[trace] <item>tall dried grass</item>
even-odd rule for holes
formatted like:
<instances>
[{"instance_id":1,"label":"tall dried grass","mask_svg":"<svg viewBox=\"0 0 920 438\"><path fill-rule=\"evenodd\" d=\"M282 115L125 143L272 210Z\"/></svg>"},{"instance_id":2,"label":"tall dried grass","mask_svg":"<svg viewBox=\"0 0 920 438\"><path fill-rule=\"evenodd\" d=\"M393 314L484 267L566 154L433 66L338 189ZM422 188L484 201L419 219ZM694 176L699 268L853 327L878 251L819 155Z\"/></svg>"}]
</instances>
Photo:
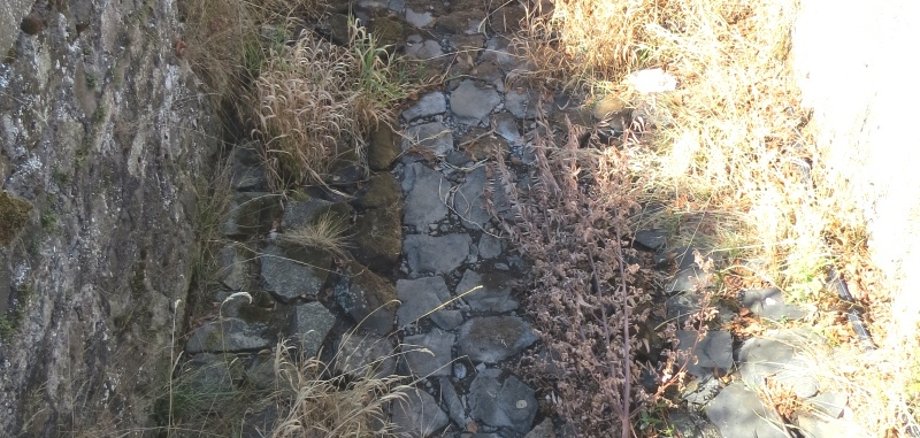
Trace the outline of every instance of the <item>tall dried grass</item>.
<instances>
[{"instance_id":1,"label":"tall dried grass","mask_svg":"<svg viewBox=\"0 0 920 438\"><path fill-rule=\"evenodd\" d=\"M865 221L852 194L830 182L846 169L829 169L820 149L808 134L809 113L800 106L800 95L789 66L790 37L797 11L797 0L770 1L556 0L549 9L534 3L524 31L515 41L536 68L532 80L588 93L591 99L614 95L644 117L647 133L618 145L625 156L637 201L665 208L640 212L628 218L632 228L665 226L676 234L678 242L708 249L709 254L742 264L753 280L777 285L794 298L828 311L824 276L829 263L837 266L849 280L857 296L869 309L870 331L882 338L891 325L889 297L868 255ZM896 349L865 356L856 345L839 345L840 368L881 371L845 373L855 387L885 389L885 398L874 401L855 392L851 405L860 424L872 431L903 430L904 419L917 410L902 389L919 380L916 367L917 338ZM677 80L676 90L662 93L643 93L631 86L626 76L638 69L660 67ZM830 329L833 312L821 311L814 322L818 330ZM570 257L585 258L584 252Z\"/></svg>"}]
</instances>

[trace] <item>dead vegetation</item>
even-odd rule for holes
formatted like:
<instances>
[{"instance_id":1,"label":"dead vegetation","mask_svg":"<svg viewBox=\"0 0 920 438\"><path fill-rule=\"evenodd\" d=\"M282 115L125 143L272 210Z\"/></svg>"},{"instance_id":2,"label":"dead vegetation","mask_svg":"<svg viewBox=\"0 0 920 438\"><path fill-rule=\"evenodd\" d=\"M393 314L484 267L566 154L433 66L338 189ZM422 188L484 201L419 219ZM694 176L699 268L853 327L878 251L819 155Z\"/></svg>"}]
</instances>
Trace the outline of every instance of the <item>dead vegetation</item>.
<instances>
[{"instance_id":1,"label":"dead vegetation","mask_svg":"<svg viewBox=\"0 0 920 438\"><path fill-rule=\"evenodd\" d=\"M525 78L533 85L583 94L597 109L615 100L628 117L625 129L637 132L600 142L593 139L583 150L556 139L543 126L536 147L542 174L537 185L523 197L522 222L547 225L543 230L518 224L517 235L530 255L552 261L538 265L539 280L556 291L533 297L537 304L552 309L552 315L536 315L548 332L544 338L560 352L561 364L581 377L560 383L562 412L587 430L611 415L620 400L608 395L609 406L594 400L587 408L584 394L621 393L604 385L624 385L626 377L598 368L598 363L615 363L623 357L607 357L582 347L590 334L604 340L601 319L589 316L603 307L591 299L588 259L596 261L638 229L663 228L669 231L672 246L692 245L720 263L717 273L743 277L742 283L777 286L795 300L819 309L804 325L833 337L837 348L832 366L853 390L850 405L859 424L881 436L903 430L906 418L916 418L916 398L902 388L917 388L917 337L899 338L883 351L867 354L851 337L841 336L840 314L825 285L827 266L836 266L849 281L859 302L868 310L869 330L881 340L892 330L890 295L868 256L865 221L851 192L832 184L845 169L828 168L821 148L810 136L809 114L803 107L789 67L790 36L797 8L796 0L776 2L613 0L557 0L553 2L529 2L530 14L514 43L534 68ZM659 67L677 83L672 91L646 93L631 80L632 72ZM641 287L629 290L638 309L650 293ZM608 259L603 269L619 266L617 259ZM621 178L618 185L601 185L610 178ZM641 324L639 311L629 323ZM881 392L886 395L876 400L868 394ZM630 345L616 337L614 345ZM757 328L746 325L748 337ZM623 196L614 202L604 196ZM626 175L610 177L617 170ZM600 238L604 245L590 243Z\"/></svg>"}]
</instances>

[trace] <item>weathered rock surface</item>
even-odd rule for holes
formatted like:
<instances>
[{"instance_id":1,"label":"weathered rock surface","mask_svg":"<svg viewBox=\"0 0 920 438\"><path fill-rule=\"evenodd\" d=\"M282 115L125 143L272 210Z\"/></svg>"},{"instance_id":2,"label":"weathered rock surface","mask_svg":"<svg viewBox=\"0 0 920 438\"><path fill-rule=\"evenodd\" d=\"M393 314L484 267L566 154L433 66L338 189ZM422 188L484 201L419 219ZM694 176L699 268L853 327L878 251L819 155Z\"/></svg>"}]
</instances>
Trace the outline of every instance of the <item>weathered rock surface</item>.
<instances>
[{"instance_id":1,"label":"weathered rock surface","mask_svg":"<svg viewBox=\"0 0 920 438\"><path fill-rule=\"evenodd\" d=\"M471 80L464 80L456 89L451 92L450 99L451 110L458 120L470 124L477 124L481 121L501 102L501 98L495 90L489 87L484 87Z\"/></svg>"},{"instance_id":2,"label":"weathered rock surface","mask_svg":"<svg viewBox=\"0 0 920 438\"><path fill-rule=\"evenodd\" d=\"M477 362L496 363L519 353L537 341L537 337L531 330L529 325L520 318L512 316L498 316L496 317L480 317L471 319L461 326L459 339L460 353L468 356L472 360Z\"/></svg>"},{"instance_id":3,"label":"weathered rock surface","mask_svg":"<svg viewBox=\"0 0 920 438\"><path fill-rule=\"evenodd\" d=\"M197 90L197 80L175 55L175 41L181 30L175 3L163 1L118 3L90 0L47 3L30 0L12 0L0 5L0 52L5 56L0 71L0 175L4 191L31 204L33 212L13 241L0 245L0 317L18 316L13 332L0 342L0 434L7 436L54 436L64 431L98 430L99 424L111 424L114 430L138 430L147 426L146 403L138 397L161 385L166 365L162 354L171 348L173 313L170 306L177 300L187 301L195 239L196 181L209 174L221 135L206 96ZM38 13L44 27L21 32L21 19L31 12ZM185 332L180 311L178 332Z\"/></svg>"},{"instance_id":4,"label":"weathered rock surface","mask_svg":"<svg viewBox=\"0 0 920 438\"><path fill-rule=\"evenodd\" d=\"M367 153L368 166L373 170L380 171L389 169L392 164L399 156L401 152L400 146L397 140L398 136L388 124L380 123L371 133Z\"/></svg>"},{"instance_id":5,"label":"weathered rock surface","mask_svg":"<svg viewBox=\"0 0 920 438\"><path fill-rule=\"evenodd\" d=\"M444 312L442 311L432 312L450 299L450 293L442 277L437 276L433 277L424 277L413 280L398 280L396 286L398 298L402 303L397 313L399 327L403 328L415 322L425 315Z\"/></svg>"},{"instance_id":6,"label":"weathered rock surface","mask_svg":"<svg viewBox=\"0 0 920 438\"><path fill-rule=\"evenodd\" d=\"M431 116L444 113L447 109L446 104L446 99L443 93L439 92L431 92L421 97L417 103L402 113L402 118L406 121L412 121L418 118Z\"/></svg>"},{"instance_id":7,"label":"weathered rock surface","mask_svg":"<svg viewBox=\"0 0 920 438\"><path fill-rule=\"evenodd\" d=\"M813 348L809 344L814 342L813 336L802 330L771 330L760 337L748 339L742 346L738 354L739 370L743 381L751 388L761 388L770 379L793 390L797 396L804 399L809 398L817 394L819 388L817 380L806 371L809 367L809 360L807 352L813 352Z\"/></svg>"},{"instance_id":8,"label":"weathered rock surface","mask_svg":"<svg viewBox=\"0 0 920 438\"><path fill-rule=\"evenodd\" d=\"M513 376L509 377L501 382L495 370L486 370L478 375L470 385L469 396L470 413L471 417L494 427L509 427L522 434L530 431L538 407L533 390Z\"/></svg>"},{"instance_id":9,"label":"weathered rock surface","mask_svg":"<svg viewBox=\"0 0 920 438\"><path fill-rule=\"evenodd\" d=\"M338 372L349 374L358 377L384 377L392 375L396 370L396 361L394 354L396 347L391 339L360 331L353 333L348 333L339 340L336 357L335 368Z\"/></svg>"},{"instance_id":10,"label":"weathered rock surface","mask_svg":"<svg viewBox=\"0 0 920 438\"><path fill-rule=\"evenodd\" d=\"M775 321L792 320L799 320L805 316L805 312L797 306L786 303L783 296L782 291L777 288L768 288L766 289L752 289L744 291L741 295L741 303L755 314L764 318Z\"/></svg>"},{"instance_id":11,"label":"weathered rock surface","mask_svg":"<svg viewBox=\"0 0 920 438\"><path fill-rule=\"evenodd\" d=\"M301 354L307 357L312 357L316 355L335 322L335 317L325 306L318 302L313 302L294 306L293 320L291 329L293 338L298 342Z\"/></svg>"},{"instance_id":12,"label":"weathered rock surface","mask_svg":"<svg viewBox=\"0 0 920 438\"><path fill-rule=\"evenodd\" d=\"M210 322L194 330L186 345L185 351L191 354L206 352L231 352L252 351L268 347L272 343L267 334L267 327L260 324L249 324L242 320L234 318L227 318L220 321Z\"/></svg>"},{"instance_id":13,"label":"weathered rock surface","mask_svg":"<svg viewBox=\"0 0 920 438\"><path fill-rule=\"evenodd\" d=\"M423 390L407 390L406 400L396 400L393 405L392 421L398 426L398 431L412 437L426 437L431 436L449 423L448 416L438 405L436 399Z\"/></svg>"},{"instance_id":14,"label":"weathered rock surface","mask_svg":"<svg viewBox=\"0 0 920 438\"><path fill-rule=\"evenodd\" d=\"M351 263L345 270L342 277L335 287L335 296L337 302L354 320L363 329L372 331L382 336L389 335L393 329L396 310L398 306L396 293L394 285L388 280L375 274L366 268L357 263Z\"/></svg>"},{"instance_id":15,"label":"weathered rock surface","mask_svg":"<svg viewBox=\"0 0 920 438\"><path fill-rule=\"evenodd\" d=\"M469 229L481 229L490 220L491 216L485 208L485 203L484 192L486 185L486 173L484 167L479 167L466 175L466 179L453 196L452 200L455 213L461 217L464 226Z\"/></svg>"},{"instance_id":16,"label":"weathered rock surface","mask_svg":"<svg viewBox=\"0 0 920 438\"><path fill-rule=\"evenodd\" d=\"M472 241L468 234L449 234L444 236L414 235L406 236L404 243L404 250L409 267L412 273L419 275L428 274L441 274L449 272L460 266L469 256Z\"/></svg>"},{"instance_id":17,"label":"weathered rock surface","mask_svg":"<svg viewBox=\"0 0 920 438\"><path fill-rule=\"evenodd\" d=\"M307 248L287 249L274 245L270 245L264 249L260 257L261 269L261 276L267 290L274 292L280 299L289 301L301 297L314 299L322 289L328 277L332 262L331 255L325 252Z\"/></svg>"},{"instance_id":18,"label":"weathered rock surface","mask_svg":"<svg viewBox=\"0 0 920 438\"><path fill-rule=\"evenodd\" d=\"M403 359L407 372L413 375L422 377L431 376L449 376L451 372L450 362L452 358L452 350L456 337L452 334L436 329L428 333L410 336L406 336L403 342Z\"/></svg>"},{"instance_id":19,"label":"weathered rock surface","mask_svg":"<svg viewBox=\"0 0 920 438\"><path fill-rule=\"evenodd\" d=\"M729 370L733 365L733 346L731 333L724 331L710 331L703 334L696 331L681 331L677 332L679 343L679 350L688 354L689 363L687 365L687 371L695 376L700 377L710 374L712 369Z\"/></svg>"},{"instance_id":20,"label":"weathered rock surface","mask_svg":"<svg viewBox=\"0 0 920 438\"><path fill-rule=\"evenodd\" d=\"M403 220L406 225L414 226L418 230L427 230L429 224L438 222L446 218L449 210L446 204L446 199L451 187L450 182L445 179L437 172L429 168L422 163L414 163L406 168L408 185Z\"/></svg>"},{"instance_id":21,"label":"weathered rock surface","mask_svg":"<svg viewBox=\"0 0 920 438\"><path fill-rule=\"evenodd\" d=\"M519 304L511 295L511 283L513 279L508 274L496 271L480 274L470 269L465 272L456 289L457 294L465 294L462 299L469 304L472 311L479 312L504 313L518 308ZM477 290L467 293L478 286Z\"/></svg>"},{"instance_id":22,"label":"weathered rock surface","mask_svg":"<svg viewBox=\"0 0 920 438\"><path fill-rule=\"evenodd\" d=\"M773 410L765 407L756 393L746 388L742 382L736 382L723 389L719 394L705 409L707 415L710 420L724 437L743 438L783 438L787 436L782 430L782 423Z\"/></svg>"},{"instance_id":23,"label":"weathered rock surface","mask_svg":"<svg viewBox=\"0 0 920 438\"><path fill-rule=\"evenodd\" d=\"M402 143L403 152L415 147L422 150L426 150L438 156L443 156L453 149L454 140L452 130L447 126L441 122L432 122L411 126L405 130L405 137Z\"/></svg>"},{"instance_id":24,"label":"weathered rock surface","mask_svg":"<svg viewBox=\"0 0 920 438\"><path fill-rule=\"evenodd\" d=\"M402 249L402 242L401 211L398 205L387 208L371 209L357 216L354 227L354 235L352 239L354 246L352 253L356 260L364 264L376 272L383 274L389 273L397 265Z\"/></svg>"}]
</instances>

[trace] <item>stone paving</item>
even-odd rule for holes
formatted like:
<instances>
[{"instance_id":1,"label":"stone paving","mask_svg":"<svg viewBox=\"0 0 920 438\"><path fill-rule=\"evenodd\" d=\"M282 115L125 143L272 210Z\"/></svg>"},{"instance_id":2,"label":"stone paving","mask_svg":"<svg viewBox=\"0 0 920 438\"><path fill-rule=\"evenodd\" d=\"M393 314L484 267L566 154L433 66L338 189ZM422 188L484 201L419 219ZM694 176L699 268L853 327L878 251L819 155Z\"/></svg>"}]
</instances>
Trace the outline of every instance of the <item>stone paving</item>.
<instances>
[{"instance_id":1,"label":"stone paving","mask_svg":"<svg viewBox=\"0 0 920 438\"><path fill-rule=\"evenodd\" d=\"M529 90L508 87L507 75L523 65L506 51L508 26L524 14L516 3L495 10L482 1L360 0L352 12L409 56L451 75L441 87L424 92L400 114L400 133L381 128L372 134L368 152L371 177L355 180L345 175L335 179L339 192L355 195L351 199L319 190L309 190L285 201L267 192L264 175L252 161L252 148L238 147L234 163L235 199L221 230L234 241L220 252L220 287L215 304L240 290L252 293L252 304L237 299L219 306L222 320L205 323L192 332L185 351L205 365L210 353L253 352L270 347L280 337L294 338L302 352L334 361L338 373L357 373L369 366L378 377L395 373L418 378L419 384L405 402L391 406L391 418L407 436L507 437L538 438L568 435L537 409L542 397L507 366L539 342L519 305L525 264L501 233L493 214L507 215L507 203L496 188L487 164L495 147L522 163L532 163L525 135L537 113L539 96ZM693 359L687 370L694 378L683 396L687 409L671 413L670 420L682 436L745 438L787 435L772 410L764 406L756 391L768 380L784 382L816 408L798 416L798 428L809 436L831 438L842 426L846 395L822 390L814 380L792 371L800 368L805 334L780 330L738 344L729 332L717 330L704 333L680 331L680 348ZM329 213L355 220L350 261L337 261L332 255L293 244L284 234ZM664 290L667 316L680 323L700 308L702 299L694 284L701 271L688 258ZM801 319L803 310L785 303L777 290L749 290L740 303L765 320ZM661 254L667 247L667 235L659 230L642 230L635 236L639 247ZM740 376L728 385L715 377L734 371ZM341 29L329 28L332 40L341 40ZM736 315L728 309L720 309L726 322ZM333 16L332 23L345 23L341 16ZM552 104L538 109L552 113ZM254 354L252 367L261 366Z\"/></svg>"}]
</instances>

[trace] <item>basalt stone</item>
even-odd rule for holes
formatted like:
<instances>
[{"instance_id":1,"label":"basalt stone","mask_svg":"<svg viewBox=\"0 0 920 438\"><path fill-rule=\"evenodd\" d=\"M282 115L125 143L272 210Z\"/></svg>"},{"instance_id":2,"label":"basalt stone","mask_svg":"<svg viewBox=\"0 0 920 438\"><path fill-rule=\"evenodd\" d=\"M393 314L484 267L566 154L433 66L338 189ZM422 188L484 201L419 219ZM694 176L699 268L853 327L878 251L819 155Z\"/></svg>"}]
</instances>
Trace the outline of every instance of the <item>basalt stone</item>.
<instances>
[{"instance_id":1,"label":"basalt stone","mask_svg":"<svg viewBox=\"0 0 920 438\"><path fill-rule=\"evenodd\" d=\"M739 369L743 382L752 388L762 388L768 379L793 390L802 399L813 397L818 391L818 381L805 371L811 366L808 352L814 352L815 336L803 330L782 329L769 331L758 337L746 340L738 353Z\"/></svg>"},{"instance_id":2,"label":"basalt stone","mask_svg":"<svg viewBox=\"0 0 920 438\"><path fill-rule=\"evenodd\" d=\"M330 215L340 218L346 218L350 216L353 210L347 203L336 203L321 199L311 197L302 193L296 195L299 199L289 202L285 206L281 222L282 229L286 231L311 225L321 218Z\"/></svg>"},{"instance_id":3,"label":"basalt stone","mask_svg":"<svg viewBox=\"0 0 920 438\"><path fill-rule=\"evenodd\" d=\"M236 245L230 244L223 247L218 254L218 259L220 266L216 275L219 281L226 287L232 291L238 291L247 289L250 272L249 253Z\"/></svg>"},{"instance_id":4,"label":"basalt stone","mask_svg":"<svg viewBox=\"0 0 920 438\"><path fill-rule=\"evenodd\" d=\"M485 372L478 375L470 385L469 396L470 413L472 418L494 427L509 427L522 435L530 430L538 408L534 391L514 376L509 377L502 382L494 373Z\"/></svg>"},{"instance_id":5,"label":"basalt stone","mask_svg":"<svg viewBox=\"0 0 920 438\"><path fill-rule=\"evenodd\" d=\"M422 163L414 163L406 167L406 179L411 181L411 185L407 192L403 220L406 225L414 226L418 230L427 230L429 224L438 222L446 218L449 211L445 201L452 185L441 174L431 169Z\"/></svg>"},{"instance_id":6,"label":"basalt stone","mask_svg":"<svg viewBox=\"0 0 920 438\"><path fill-rule=\"evenodd\" d=\"M358 377L384 377L393 375L396 370L395 346L392 340L374 334L359 331L345 335L338 343L338 348L335 358L335 368L338 372Z\"/></svg>"},{"instance_id":7,"label":"basalt stone","mask_svg":"<svg viewBox=\"0 0 920 438\"><path fill-rule=\"evenodd\" d=\"M401 197L400 186L396 179L389 172L381 172L372 176L368 182L365 190L355 201L355 205L363 209L401 207Z\"/></svg>"},{"instance_id":8,"label":"basalt stone","mask_svg":"<svg viewBox=\"0 0 920 438\"><path fill-rule=\"evenodd\" d=\"M373 273L367 268L353 261L343 271L342 276L335 287L335 297L337 302L354 320L363 329L385 336L393 331L395 315L398 305L395 287L390 281Z\"/></svg>"},{"instance_id":9,"label":"basalt stone","mask_svg":"<svg viewBox=\"0 0 920 438\"><path fill-rule=\"evenodd\" d=\"M413 375L422 377L435 376L449 376L451 372L452 349L456 338L455 335L434 328L431 332L418 335L406 336L403 341L403 363L407 372Z\"/></svg>"},{"instance_id":10,"label":"basalt stone","mask_svg":"<svg viewBox=\"0 0 920 438\"><path fill-rule=\"evenodd\" d=\"M413 437L430 437L449 423L448 415L438 406L437 401L428 393L420 389L407 390L405 399L396 400L393 405L391 418L399 433Z\"/></svg>"},{"instance_id":11,"label":"basalt stone","mask_svg":"<svg viewBox=\"0 0 920 438\"><path fill-rule=\"evenodd\" d=\"M480 258L485 260L497 257L502 254L502 240L487 233L483 233L478 244L478 254Z\"/></svg>"},{"instance_id":12,"label":"basalt stone","mask_svg":"<svg viewBox=\"0 0 920 438\"><path fill-rule=\"evenodd\" d=\"M255 192L236 192L234 196L224 221L221 225L221 231L225 236L239 239L268 231L271 223L271 219L279 209L279 198L275 195L269 193Z\"/></svg>"},{"instance_id":13,"label":"basalt stone","mask_svg":"<svg viewBox=\"0 0 920 438\"><path fill-rule=\"evenodd\" d=\"M410 36L407 40L407 44L405 52L408 58L418 60L427 60L436 61L444 54L442 48L438 42L430 39L425 39L415 36Z\"/></svg>"},{"instance_id":14,"label":"basalt stone","mask_svg":"<svg viewBox=\"0 0 920 438\"><path fill-rule=\"evenodd\" d=\"M450 418L457 426L465 427L468 421L465 408L462 401L457 392L453 384L449 378L443 377L438 379L439 385L439 392L442 406L446 407Z\"/></svg>"},{"instance_id":15,"label":"basalt stone","mask_svg":"<svg viewBox=\"0 0 920 438\"><path fill-rule=\"evenodd\" d=\"M712 369L728 370L733 366L732 347L732 337L730 333L725 331L709 331L704 334L696 331L678 331L679 350L689 354L688 372L698 377L708 375Z\"/></svg>"},{"instance_id":16,"label":"basalt stone","mask_svg":"<svg viewBox=\"0 0 920 438\"><path fill-rule=\"evenodd\" d=\"M322 289L328 277L332 262L332 256L326 252L305 247L293 248L284 248L274 245L269 245L260 254L261 276L267 290L272 292L284 301L290 301L301 297L314 299Z\"/></svg>"},{"instance_id":17,"label":"basalt stone","mask_svg":"<svg viewBox=\"0 0 920 438\"><path fill-rule=\"evenodd\" d=\"M768 409L764 406L756 392L747 389L743 383L736 382L723 389L716 398L704 409L709 419L719 430L723 437L744 438L783 438L787 435L782 431L781 421L777 416L773 409Z\"/></svg>"},{"instance_id":18,"label":"basalt stone","mask_svg":"<svg viewBox=\"0 0 920 438\"><path fill-rule=\"evenodd\" d=\"M437 276L433 277L424 277L413 280L402 279L397 281L396 288L398 297L402 304L397 313L399 327L403 328L415 322L423 316L430 313L440 313L444 310L434 311L450 299L450 293L442 277Z\"/></svg>"},{"instance_id":19,"label":"basalt stone","mask_svg":"<svg viewBox=\"0 0 920 438\"><path fill-rule=\"evenodd\" d=\"M398 203L386 208L381 208L368 210L356 217L354 228L354 234L352 238L354 245L353 257L379 274L387 274L393 270L398 263L402 247L401 211Z\"/></svg>"},{"instance_id":20,"label":"basalt stone","mask_svg":"<svg viewBox=\"0 0 920 438\"><path fill-rule=\"evenodd\" d=\"M526 322L516 316L494 316L472 318L461 326L459 340L460 352L476 362L497 363L519 353L537 341L537 337Z\"/></svg>"},{"instance_id":21,"label":"basalt stone","mask_svg":"<svg viewBox=\"0 0 920 438\"><path fill-rule=\"evenodd\" d=\"M440 122L430 122L411 126L406 129L405 136L402 143L402 150L407 151L414 147L431 152L437 156L443 156L453 149L454 138L451 128Z\"/></svg>"},{"instance_id":22,"label":"basalt stone","mask_svg":"<svg viewBox=\"0 0 920 438\"><path fill-rule=\"evenodd\" d=\"M407 235L404 242L404 250L410 271L415 275L436 274L442 274L450 272L462 265L469 255L472 241L468 234L449 234L442 236L418 235Z\"/></svg>"},{"instance_id":23,"label":"basalt stone","mask_svg":"<svg viewBox=\"0 0 920 438\"><path fill-rule=\"evenodd\" d=\"M312 357L317 354L325 339L335 322L335 317L325 306L318 302L313 302L299 305L294 307L292 326L291 329L293 338L298 342L301 354L307 357Z\"/></svg>"},{"instance_id":24,"label":"basalt stone","mask_svg":"<svg viewBox=\"0 0 920 438\"><path fill-rule=\"evenodd\" d=\"M453 195L452 200L453 207L456 214L461 217L464 227L475 230L480 229L489 222L491 216L485 207L485 197L484 193L487 182L486 172L484 167L479 167L467 174L464 183L460 185L459 190Z\"/></svg>"},{"instance_id":25,"label":"basalt stone","mask_svg":"<svg viewBox=\"0 0 920 438\"><path fill-rule=\"evenodd\" d=\"M431 92L423 96L411 107L402 113L402 118L406 121L412 121L418 118L431 116L444 113L447 109L446 104L446 98L442 92Z\"/></svg>"},{"instance_id":26,"label":"basalt stone","mask_svg":"<svg viewBox=\"0 0 920 438\"><path fill-rule=\"evenodd\" d=\"M740 297L741 304L749 308L753 313L764 318L775 321L792 320L797 320L801 319L805 316L805 312L797 306L785 303L782 291L777 288L769 288L765 289L752 289L743 291Z\"/></svg>"},{"instance_id":27,"label":"basalt stone","mask_svg":"<svg viewBox=\"0 0 920 438\"><path fill-rule=\"evenodd\" d=\"M651 229L649 230L641 230L636 233L635 238L635 242L643 248L653 251L660 251L667 245L667 234L666 230L658 229Z\"/></svg>"},{"instance_id":28,"label":"basalt stone","mask_svg":"<svg viewBox=\"0 0 920 438\"><path fill-rule=\"evenodd\" d=\"M242 320L234 318L226 318L220 321L209 322L194 330L185 347L186 353L193 354L207 352L235 352L254 351L266 348L273 342L267 334L267 327L261 324L249 324Z\"/></svg>"},{"instance_id":29,"label":"basalt stone","mask_svg":"<svg viewBox=\"0 0 920 438\"><path fill-rule=\"evenodd\" d=\"M492 88L479 85L474 81L470 80L464 80L456 89L451 92L450 99L451 110L460 121L469 124L477 124L485 118L501 101L500 95Z\"/></svg>"},{"instance_id":30,"label":"basalt stone","mask_svg":"<svg viewBox=\"0 0 920 438\"><path fill-rule=\"evenodd\" d=\"M483 312L502 313L517 309L519 304L511 295L511 285L513 278L506 273L498 271L480 274L472 270L467 270L464 274L456 289L457 294L463 294L463 300L468 303L473 312ZM477 290L467 293L478 286Z\"/></svg>"}]
</instances>

